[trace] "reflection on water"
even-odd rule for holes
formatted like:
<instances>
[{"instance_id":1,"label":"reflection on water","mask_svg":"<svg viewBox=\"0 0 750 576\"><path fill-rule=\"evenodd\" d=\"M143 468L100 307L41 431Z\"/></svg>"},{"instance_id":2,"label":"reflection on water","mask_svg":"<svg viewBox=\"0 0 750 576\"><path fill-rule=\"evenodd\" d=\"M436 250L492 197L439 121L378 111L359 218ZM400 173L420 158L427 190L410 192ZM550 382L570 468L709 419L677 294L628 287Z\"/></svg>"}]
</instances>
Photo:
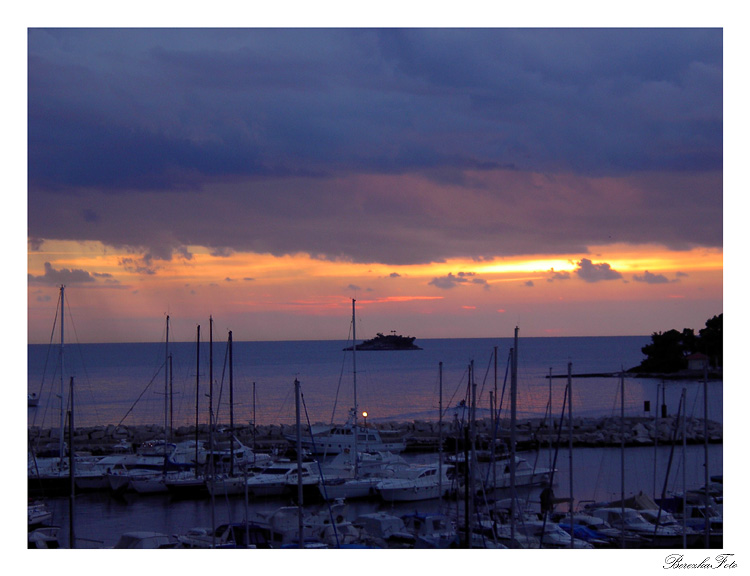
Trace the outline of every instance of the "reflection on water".
<instances>
[{"instance_id":1,"label":"reflection on water","mask_svg":"<svg viewBox=\"0 0 750 576\"><path fill-rule=\"evenodd\" d=\"M512 339L433 339L420 341L423 351L393 352L362 352L357 355L357 396L359 409L368 411L368 422L426 420L437 420L441 387L438 365L442 363L442 400L445 409L467 397L469 366L473 364L481 417L490 410L490 391L506 410L509 405L508 355ZM343 421L353 402L352 354L341 351L346 342L315 341L311 342L235 342L233 374L234 420L242 425L254 420L259 424L292 424L295 420L294 379L300 380L305 412L303 418L315 422ZM164 344L66 345L66 373L76 377L76 423L80 426L119 424L134 425L164 422L165 379L161 369L164 362ZM611 372L639 364L642 358L641 347L649 342L649 337L607 337L599 338L521 338L519 344L518 418L544 417L551 397L551 414L560 417L566 378L546 378L551 368L554 375L566 375L569 361L574 374ZM171 380L172 416L175 426L194 424L197 402L200 422L208 422L208 359L205 345L200 360L200 375L196 378L195 343L174 343L169 347L173 357L173 376ZM39 408L29 410L29 424L44 427L59 426L59 385L51 377L46 346L29 346L28 389L43 398ZM615 378L574 378L573 383L573 413L579 417L620 415L619 380ZM625 398L626 416L653 415L662 401L661 381L627 378ZM224 343L214 343L214 410L220 424L229 421L229 380ZM703 383L668 381L662 393L670 414L676 413L683 386L687 389L688 416L703 417ZM709 419L723 421L723 383L709 382ZM650 401L650 414L644 411L644 401Z\"/></svg>"}]
</instances>

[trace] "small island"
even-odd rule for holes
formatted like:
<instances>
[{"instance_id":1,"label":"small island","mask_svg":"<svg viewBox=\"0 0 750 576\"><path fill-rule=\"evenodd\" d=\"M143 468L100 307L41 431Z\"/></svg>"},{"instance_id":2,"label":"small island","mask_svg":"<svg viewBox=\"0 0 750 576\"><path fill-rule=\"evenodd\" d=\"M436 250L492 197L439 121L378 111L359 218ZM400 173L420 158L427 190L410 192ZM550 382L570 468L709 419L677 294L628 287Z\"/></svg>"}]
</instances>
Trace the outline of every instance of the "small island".
<instances>
[{"instance_id":1,"label":"small island","mask_svg":"<svg viewBox=\"0 0 750 576\"><path fill-rule=\"evenodd\" d=\"M390 335L385 335L381 333L377 333L376 337L355 345L357 351L381 351L404 350L419 350L423 349L414 344L416 337L397 335L394 330ZM355 347L351 346L343 349L350 352Z\"/></svg>"},{"instance_id":2,"label":"small island","mask_svg":"<svg viewBox=\"0 0 750 576\"><path fill-rule=\"evenodd\" d=\"M723 313L708 319L704 328L696 335L694 329L684 328L681 332L675 329L664 332L654 332L651 337L651 342L640 349L646 357L639 365L625 370L627 376L639 378L656 378L664 380L723 380ZM611 372L583 373L570 375L576 378L598 378L619 377L623 374L622 370ZM567 378L566 374L548 375L547 378L558 379Z\"/></svg>"},{"instance_id":3,"label":"small island","mask_svg":"<svg viewBox=\"0 0 750 576\"><path fill-rule=\"evenodd\" d=\"M697 378L722 379L723 353L723 313L706 320L705 327L696 335L693 329L684 328L681 332L675 329L664 332L652 333L651 343L641 349L646 358L639 365L628 370L628 374L645 377L678 378Z\"/></svg>"}]
</instances>

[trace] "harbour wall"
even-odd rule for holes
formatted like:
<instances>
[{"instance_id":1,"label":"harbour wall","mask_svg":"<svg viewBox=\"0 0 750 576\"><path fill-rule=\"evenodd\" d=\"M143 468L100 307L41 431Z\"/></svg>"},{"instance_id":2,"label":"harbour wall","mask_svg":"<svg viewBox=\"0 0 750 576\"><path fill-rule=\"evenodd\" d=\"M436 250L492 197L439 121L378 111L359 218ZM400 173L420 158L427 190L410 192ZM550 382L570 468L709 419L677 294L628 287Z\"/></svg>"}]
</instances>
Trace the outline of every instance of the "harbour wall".
<instances>
[{"instance_id":1,"label":"harbour wall","mask_svg":"<svg viewBox=\"0 0 750 576\"><path fill-rule=\"evenodd\" d=\"M609 447L630 446L682 444L682 423L680 419L667 416L659 419L640 417L573 418L571 431L567 421L552 426L541 418L518 420L516 431L516 449L532 449L556 445L567 447L572 439L573 447ZM164 438L164 427L157 425L110 425L75 429L73 444L77 452L89 452L93 454L107 454L124 447L137 448L143 442ZM453 423L443 422L441 431L439 422L417 420L410 422L367 423L369 427L376 428L384 438L404 438L407 452L437 451L442 436L445 448L458 446L465 433ZM235 426L234 435L239 441L260 451L280 451L291 445L286 438L296 436L296 427L292 425L261 425L253 429L250 425ZM704 443L706 429L709 443L723 443L723 427L721 423L688 417L685 421L685 437L688 444ZM31 427L28 431L29 445L35 447L37 453L59 450L59 429ZM208 439L209 433L208 425L178 427L170 431L170 442L193 441L197 437L202 440ZM478 448L485 449L491 445L493 423L488 419L476 420L475 430ZM510 421L505 419L499 421L495 435L496 442L507 447L510 441ZM228 425L218 426L217 438L228 437ZM304 425L303 434L309 429Z\"/></svg>"}]
</instances>

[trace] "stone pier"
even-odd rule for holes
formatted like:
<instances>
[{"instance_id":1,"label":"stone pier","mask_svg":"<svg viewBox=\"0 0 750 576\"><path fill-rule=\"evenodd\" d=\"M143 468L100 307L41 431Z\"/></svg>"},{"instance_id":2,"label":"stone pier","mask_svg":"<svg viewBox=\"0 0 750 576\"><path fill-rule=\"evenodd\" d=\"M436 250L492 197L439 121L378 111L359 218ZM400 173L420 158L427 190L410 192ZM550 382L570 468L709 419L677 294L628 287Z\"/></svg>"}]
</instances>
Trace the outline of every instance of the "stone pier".
<instances>
[{"instance_id":1,"label":"stone pier","mask_svg":"<svg viewBox=\"0 0 750 576\"><path fill-rule=\"evenodd\" d=\"M682 443L681 423L674 417L659 418L629 417L622 420L618 417L599 418L574 418L572 422L573 445L585 447L620 447L623 439L626 446L651 446L656 442L660 445ZM164 427L157 425L109 425L76 429L74 440L76 451L97 454L111 453L116 447L128 446L134 449L146 441L164 438ZM378 429L384 437L404 437L408 452L437 451L440 435L439 422L418 420L410 422L368 422L368 426ZM571 437L567 419L560 426L558 422L551 426L541 418L518 421L516 436L518 449L532 449L554 445L567 446ZM235 427L235 435L243 444L256 447L258 451L284 450L289 444L285 437L296 434L295 425L273 424L257 426L254 431L247 425ZM47 449L53 452L59 449L59 429L29 428L28 441L37 447L37 452ZM686 420L686 443L691 444L704 443L704 419L690 418ZM476 421L477 446L486 447L491 443L492 427L489 418ZM196 436L196 426L183 426L170 431L171 442L192 441ZM723 443L723 425L714 421L707 421L708 439L709 443ZM446 443L463 436L463 430L457 431L453 422L444 422L442 434ZM508 445L510 437L509 420L502 419L496 435L498 443ZM208 439L208 425L198 425L198 439ZM222 424L221 429L225 431L229 427Z\"/></svg>"}]
</instances>

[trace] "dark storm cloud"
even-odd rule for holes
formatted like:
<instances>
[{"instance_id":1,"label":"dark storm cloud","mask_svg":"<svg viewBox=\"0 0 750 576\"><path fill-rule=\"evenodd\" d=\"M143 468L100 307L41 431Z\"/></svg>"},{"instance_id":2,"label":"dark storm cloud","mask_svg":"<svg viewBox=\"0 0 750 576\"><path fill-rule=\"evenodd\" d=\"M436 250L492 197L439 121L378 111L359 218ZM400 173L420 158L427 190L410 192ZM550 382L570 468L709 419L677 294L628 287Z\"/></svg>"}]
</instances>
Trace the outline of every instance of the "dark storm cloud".
<instances>
[{"instance_id":1,"label":"dark storm cloud","mask_svg":"<svg viewBox=\"0 0 750 576\"><path fill-rule=\"evenodd\" d=\"M579 263L575 273L583 280L591 283L595 282L622 279L622 274L611 268L610 264L606 263L593 263L591 260L583 258Z\"/></svg>"},{"instance_id":2,"label":"dark storm cloud","mask_svg":"<svg viewBox=\"0 0 750 576\"><path fill-rule=\"evenodd\" d=\"M441 261L453 257L490 258L498 254L583 250L594 242L660 242L672 247L721 244L722 92L722 34L720 30L553 30L433 29L83 30L30 29L28 39L29 236L40 238L97 239L114 246L141 246L154 258L189 257L185 245L205 245L218 255L245 249L279 254L307 252L321 258L402 263ZM561 175L596 178L628 178L628 189L636 191L628 209L614 209L602 189L570 188ZM488 183L476 175L495 171L504 175Z\"/></svg>"},{"instance_id":3,"label":"dark storm cloud","mask_svg":"<svg viewBox=\"0 0 750 576\"><path fill-rule=\"evenodd\" d=\"M44 275L35 276L28 273L28 281L31 283L37 283L49 285L64 285L95 282L95 276L110 277L107 275L94 275L82 269L69 269L65 268L57 270L53 268L49 262L44 262Z\"/></svg>"},{"instance_id":4,"label":"dark storm cloud","mask_svg":"<svg viewBox=\"0 0 750 576\"><path fill-rule=\"evenodd\" d=\"M480 285L487 289L490 287L489 283L484 279L477 277L475 272L459 272L455 275L449 272L446 276L432 278L434 279L427 284L442 289L451 289L464 284L471 284Z\"/></svg>"},{"instance_id":5,"label":"dark storm cloud","mask_svg":"<svg viewBox=\"0 0 750 576\"><path fill-rule=\"evenodd\" d=\"M559 280L567 280L571 277L569 271L562 271L562 272L552 269L549 271L549 275L546 282L553 282Z\"/></svg>"},{"instance_id":6,"label":"dark storm cloud","mask_svg":"<svg viewBox=\"0 0 750 576\"><path fill-rule=\"evenodd\" d=\"M633 279L638 282L641 282L649 284L660 284L669 283L670 281L667 277L661 274L655 274L650 272L647 270L641 275L637 274L633 276Z\"/></svg>"}]
</instances>

